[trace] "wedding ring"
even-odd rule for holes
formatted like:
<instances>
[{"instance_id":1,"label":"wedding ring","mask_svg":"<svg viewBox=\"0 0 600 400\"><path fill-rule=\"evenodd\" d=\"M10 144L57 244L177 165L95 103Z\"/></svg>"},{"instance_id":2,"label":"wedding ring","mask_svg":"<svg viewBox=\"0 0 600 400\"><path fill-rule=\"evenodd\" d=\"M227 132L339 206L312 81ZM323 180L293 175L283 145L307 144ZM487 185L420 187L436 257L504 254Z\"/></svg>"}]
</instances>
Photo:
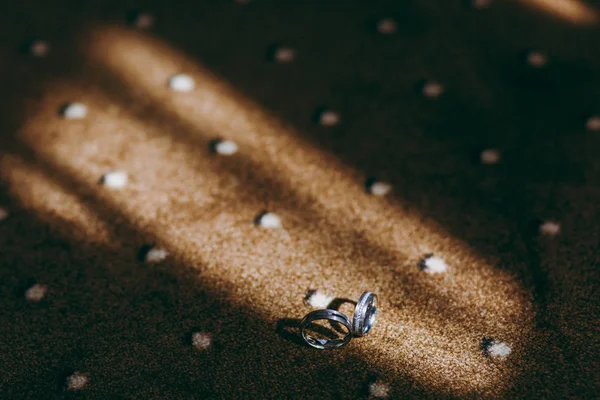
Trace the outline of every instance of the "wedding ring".
<instances>
[{"instance_id":1,"label":"wedding ring","mask_svg":"<svg viewBox=\"0 0 600 400\"><path fill-rule=\"evenodd\" d=\"M348 317L338 311L329 309L314 310L305 316L301 323L301 333L304 340L312 347L319 349L331 349L340 348L349 343L353 335L352 324ZM312 337L307 334L306 329L311 323L318 320L328 320L342 324L348 331L346 335L342 338L334 339L321 339Z\"/></svg>"},{"instance_id":2,"label":"wedding ring","mask_svg":"<svg viewBox=\"0 0 600 400\"><path fill-rule=\"evenodd\" d=\"M358 337L367 335L375 322L377 307L377 295L370 292L363 292L359 299L354 311L352 327L353 334Z\"/></svg>"}]
</instances>

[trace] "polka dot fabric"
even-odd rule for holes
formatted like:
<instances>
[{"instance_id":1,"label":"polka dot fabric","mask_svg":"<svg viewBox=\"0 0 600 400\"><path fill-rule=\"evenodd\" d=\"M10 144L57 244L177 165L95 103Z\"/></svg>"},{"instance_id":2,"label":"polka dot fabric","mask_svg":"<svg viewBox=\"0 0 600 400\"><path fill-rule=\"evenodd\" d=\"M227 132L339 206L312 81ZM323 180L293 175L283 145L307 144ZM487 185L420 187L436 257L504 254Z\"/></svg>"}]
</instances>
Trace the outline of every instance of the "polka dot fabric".
<instances>
[{"instance_id":1,"label":"polka dot fabric","mask_svg":"<svg viewBox=\"0 0 600 400\"><path fill-rule=\"evenodd\" d=\"M143 10L130 10L119 2L90 0L71 10L50 2L33 8L13 2L0 17L5 34L0 37L1 71L8 79L0 95L2 155L0 159L0 290L3 361L0 398L45 398L61 396L144 398L587 398L593 398L598 346L590 340L598 316L595 292L597 280L598 170L597 52L593 48L597 27L583 27L528 3L518 7L495 1L447 2L305 2L299 1L145 2ZM354 303L365 289L379 294L378 321L369 335L329 354L305 346L299 334L299 321L311 309L336 308L351 315ZM26 27L34 27L42 39L28 40Z\"/></svg>"}]
</instances>

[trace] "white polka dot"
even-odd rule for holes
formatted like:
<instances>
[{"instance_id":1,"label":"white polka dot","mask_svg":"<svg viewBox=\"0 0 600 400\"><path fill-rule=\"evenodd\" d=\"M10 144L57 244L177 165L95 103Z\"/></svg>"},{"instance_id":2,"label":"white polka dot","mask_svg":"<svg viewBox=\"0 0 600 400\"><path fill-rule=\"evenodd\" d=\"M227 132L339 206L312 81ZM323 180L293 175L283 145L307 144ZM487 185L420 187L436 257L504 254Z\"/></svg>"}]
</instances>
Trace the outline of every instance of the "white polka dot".
<instances>
[{"instance_id":1,"label":"white polka dot","mask_svg":"<svg viewBox=\"0 0 600 400\"><path fill-rule=\"evenodd\" d=\"M561 227L559 223L552 221L547 221L541 225L539 229L541 234L548 236L555 236L559 234L561 229Z\"/></svg>"},{"instance_id":2,"label":"white polka dot","mask_svg":"<svg viewBox=\"0 0 600 400\"><path fill-rule=\"evenodd\" d=\"M79 372L75 372L75 373L67 378L67 389L73 391L78 391L83 389L88 385L89 379L87 375Z\"/></svg>"},{"instance_id":3,"label":"white polka dot","mask_svg":"<svg viewBox=\"0 0 600 400\"><path fill-rule=\"evenodd\" d=\"M6 209L2 207L0 207L0 221L2 221L8 218L9 214L9 211Z\"/></svg>"},{"instance_id":4,"label":"white polka dot","mask_svg":"<svg viewBox=\"0 0 600 400\"><path fill-rule=\"evenodd\" d=\"M101 180L102 184L110 188L115 189L119 189L123 188L127 185L128 181L128 177L126 172L121 171L111 171L103 176Z\"/></svg>"},{"instance_id":5,"label":"white polka dot","mask_svg":"<svg viewBox=\"0 0 600 400\"><path fill-rule=\"evenodd\" d=\"M369 186L369 191L372 195L380 197L387 195L391 190L392 189L392 185L386 182L379 181L375 181Z\"/></svg>"},{"instance_id":6,"label":"white polka dot","mask_svg":"<svg viewBox=\"0 0 600 400\"><path fill-rule=\"evenodd\" d=\"M546 65L548 61L548 59L547 55L541 52L537 51L531 51L527 56L527 61L530 66L536 68L540 68Z\"/></svg>"},{"instance_id":7,"label":"white polka dot","mask_svg":"<svg viewBox=\"0 0 600 400\"><path fill-rule=\"evenodd\" d=\"M133 26L139 29L146 29L150 28L154 25L155 19L155 18L152 14L145 12L136 15L132 23Z\"/></svg>"},{"instance_id":8,"label":"white polka dot","mask_svg":"<svg viewBox=\"0 0 600 400\"><path fill-rule=\"evenodd\" d=\"M260 227L270 229L281 228L282 226L281 219L276 213L267 212L260 215L257 220L257 223Z\"/></svg>"},{"instance_id":9,"label":"white polka dot","mask_svg":"<svg viewBox=\"0 0 600 400\"><path fill-rule=\"evenodd\" d=\"M385 34L387 35L395 33L397 30L397 24L395 20L391 18L384 18L379 21L377 25L377 29L381 34Z\"/></svg>"},{"instance_id":10,"label":"white polka dot","mask_svg":"<svg viewBox=\"0 0 600 400\"><path fill-rule=\"evenodd\" d=\"M170 78L169 84L170 88L174 91L181 92L188 92L192 91L195 87L195 82L193 78L187 75L183 74L179 74L174 76Z\"/></svg>"},{"instance_id":11,"label":"white polka dot","mask_svg":"<svg viewBox=\"0 0 600 400\"><path fill-rule=\"evenodd\" d=\"M169 253L165 250L160 248L153 247L146 253L145 258L145 262L148 263L157 263L163 261L167 258L168 254Z\"/></svg>"},{"instance_id":12,"label":"white polka dot","mask_svg":"<svg viewBox=\"0 0 600 400\"><path fill-rule=\"evenodd\" d=\"M40 284L36 284L31 287L25 292L25 296L28 301L35 302L42 300L46 293L48 289L46 285Z\"/></svg>"},{"instance_id":13,"label":"white polka dot","mask_svg":"<svg viewBox=\"0 0 600 400\"><path fill-rule=\"evenodd\" d=\"M501 160L501 156L500 152L496 149L487 149L483 151L482 152L480 157L482 165L483 164L489 165L493 164L497 164Z\"/></svg>"},{"instance_id":14,"label":"white polka dot","mask_svg":"<svg viewBox=\"0 0 600 400\"><path fill-rule=\"evenodd\" d=\"M508 356L511 352L511 348L505 343L501 342L490 341L486 346L485 350L488 355L499 358L504 358Z\"/></svg>"},{"instance_id":15,"label":"white polka dot","mask_svg":"<svg viewBox=\"0 0 600 400\"><path fill-rule=\"evenodd\" d=\"M474 8L478 9L482 9L487 8L493 3L493 0L472 0L472 4Z\"/></svg>"},{"instance_id":16,"label":"white polka dot","mask_svg":"<svg viewBox=\"0 0 600 400\"><path fill-rule=\"evenodd\" d=\"M275 50L274 56L274 60L280 63L287 63L291 62L295 59L296 55L296 53L294 49L287 47L280 47Z\"/></svg>"},{"instance_id":17,"label":"white polka dot","mask_svg":"<svg viewBox=\"0 0 600 400\"><path fill-rule=\"evenodd\" d=\"M228 140L221 140L216 143L214 147L216 152L217 153L221 155L231 155L235 154L238 150L238 146L237 145L234 141Z\"/></svg>"},{"instance_id":18,"label":"white polka dot","mask_svg":"<svg viewBox=\"0 0 600 400\"><path fill-rule=\"evenodd\" d=\"M48 53L50 49L48 42L41 40L35 40L30 44L29 49L30 54L36 57L45 57Z\"/></svg>"},{"instance_id":19,"label":"white polka dot","mask_svg":"<svg viewBox=\"0 0 600 400\"><path fill-rule=\"evenodd\" d=\"M369 394L374 398L382 399L386 399L389 397L390 393L390 386L387 384L383 382L379 381L375 381L369 385Z\"/></svg>"},{"instance_id":20,"label":"white polka dot","mask_svg":"<svg viewBox=\"0 0 600 400\"><path fill-rule=\"evenodd\" d=\"M421 268L426 272L430 274L435 274L442 273L447 271L448 267L445 261L441 258L437 256L433 255L427 255L422 259L421 264Z\"/></svg>"},{"instance_id":21,"label":"white polka dot","mask_svg":"<svg viewBox=\"0 0 600 400\"><path fill-rule=\"evenodd\" d=\"M62 113L64 118L73 120L82 119L86 117L87 113L87 108L84 104L80 103L71 103L64 107Z\"/></svg>"},{"instance_id":22,"label":"white polka dot","mask_svg":"<svg viewBox=\"0 0 600 400\"><path fill-rule=\"evenodd\" d=\"M202 332L195 332L192 336L192 345L199 351L208 349L211 346L212 342L212 335Z\"/></svg>"},{"instance_id":23,"label":"white polka dot","mask_svg":"<svg viewBox=\"0 0 600 400\"><path fill-rule=\"evenodd\" d=\"M440 83L433 81L429 81L423 86L423 90L422 91L424 96L429 98L433 98L434 99L439 97L444 91L444 87Z\"/></svg>"},{"instance_id":24,"label":"white polka dot","mask_svg":"<svg viewBox=\"0 0 600 400\"><path fill-rule=\"evenodd\" d=\"M600 116L593 116L588 119L588 120L586 124L587 131L600 132Z\"/></svg>"},{"instance_id":25,"label":"white polka dot","mask_svg":"<svg viewBox=\"0 0 600 400\"><path fill-rule=\"evenodd\" d=\"M325 110L320 113L319 118L319 122L321 125L330 127L339 124L340 120L341 120L340 116L337 112L330 110Z\"/></svg>"},{"instance_id":26,"label":"white polka dot","mask_svg":"<svg viewBox=\"0 0 600 400\"><path fill-rule=\"evenodd\" d=\"M329 296L318 290L309 290L306 295L304 299L305 303L314 308L324 309L328 307L335 297Z\"/></svg>"}]
</instances>

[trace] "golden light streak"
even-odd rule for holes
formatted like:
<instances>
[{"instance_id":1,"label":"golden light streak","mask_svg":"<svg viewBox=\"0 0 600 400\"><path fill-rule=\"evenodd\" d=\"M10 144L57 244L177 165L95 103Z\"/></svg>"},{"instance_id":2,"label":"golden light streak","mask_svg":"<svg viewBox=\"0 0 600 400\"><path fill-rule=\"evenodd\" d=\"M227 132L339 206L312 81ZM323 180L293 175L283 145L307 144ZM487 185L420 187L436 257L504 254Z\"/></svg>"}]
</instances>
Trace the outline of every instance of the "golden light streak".
<instances>
[{"instance_id":1,"label":"golden light streak","mask_svg":"<svg viewBox=\"0 0 600 400\"><path fill-rule=\"evenodd\" d=\"M64 191L47 172L41 170L19 156L5 153L0 159L0 176L3 182L7 182L9 189L13 195L21 199L20 206L27 210L34 212L44 221L49 224L56 223L56 216L61 217L61 221L69 226L68 230L72 233L77 231L77 235L84 235L92 231L96 232L94 236L87 236L98 244L110 245L109 224L97 215L94 210L87 207L78 200L77 196ZM74 212L82 218L71 218L67 220L62 217Z\"/></svg>"},{"instance_id":2,"label":"golden light streak","mask_svg":"<svg viewBox=\"0 0 600 400\"><path fill-rule=\"evenodd\" d=\"M429 252L438 252L447 256L452 265L452 254L457 248L468 249L466 245L435 223L424 224L418 212L401 207L391 207L385 202L377 202L364 195L364 188L355 171L339 162L336 157L307 143L292 127L286 126L273 116L266 113L256 104L242 97L225 82L193 61L157 40L115 28L98 31L89 41L90 56L97 62L106 64L130 86L143 89L147 96L176 116L209 136L216 135L235 140L250 158L256 155L268 155L271 160L278 160L271 167L275 170L280 170L281 179L312 205L312 211L334 218L351 219L372 242L381 242L381 236L370 229L364 229L379 216L385 215L388 222L384 227L389 233L383 244L387 249L400 249L412 261ZM197 89L193 94L183 96L171 93L166 86L169 77L181 71L195 77ZM469 250L464 250L459 255L460 259L474 265L481 265L480 257ZM486 268L491 277L506 280L509 276L495 268ZM491 282L486 289L495 290ZM349 208L347 199L353 199ZM402 226L397 225L397 221L402 221Z\"/></svg>"},{"instance_id":3,"label":"golden light streak","mask_svg":"<svg viewBox=\"0 0 600 400\"><path fill-rule=\"evenodd\" d=\"M596 10L578 0L519 0L524 4L535 7L555 16L575 24L586 25L591 25L597 23L598 17Z\"/></svg>"}]
</instances>

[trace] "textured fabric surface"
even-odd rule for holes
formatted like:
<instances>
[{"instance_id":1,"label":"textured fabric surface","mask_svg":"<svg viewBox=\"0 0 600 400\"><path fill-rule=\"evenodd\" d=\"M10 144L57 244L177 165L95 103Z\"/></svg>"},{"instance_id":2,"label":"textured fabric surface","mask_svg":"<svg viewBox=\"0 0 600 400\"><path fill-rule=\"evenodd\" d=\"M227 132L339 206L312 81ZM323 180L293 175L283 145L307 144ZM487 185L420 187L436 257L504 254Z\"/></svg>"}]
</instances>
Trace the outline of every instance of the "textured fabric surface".
<instances>
[{"instance_id":1,"label":"textured fabric surface","mask_svg":"<svg viewBox=\"0 0 600 400\"><path fill-rule=\"evenodd\" d=\"M6 3L1 16L1 206L10 213L0 224L0 397L4 399L66 397L152 399L269 398L597 398L599 394L599 271L600 133L585 129L588 116L600 113L600 35L590 7L584 22L563 11L579 1L497 1L484 10L462 1L267 1L125 2L92 0ZM321 298L357 299L365 289L380 295L379 319L370 334L337 351L320 351L304 346L298 335L298 320L313 308L305 295L317 289ZM168 82L175 74L188 74L196 83L192 91L172 91ZM21 46L36 36L50 45L47 55L37 58ZM155 18L150 28L131 27L131 10L146 11ZM65 104L82 103L88 111L82 119L64 118ZM214 140L233 140L238 151L227 156L214 151ZM262 228L256 218L266 211L278 216L282 227ZM374 179L392 185L387 196L372 195L366 184ZM441 96L431 99L421 93L425 82L443 84ZM339 121L327 127L317 120L321 109L336 111ZM547 64L536 67L526 60L534 49L547 56ZM500 162L483 164L479 154L489 148ZM145 262L143 250L159 249L154 262ZM557 233L538 229L547 221L559 224ZM432 254L438 264L423 261Z\"/></svg>"}]
</instances>

